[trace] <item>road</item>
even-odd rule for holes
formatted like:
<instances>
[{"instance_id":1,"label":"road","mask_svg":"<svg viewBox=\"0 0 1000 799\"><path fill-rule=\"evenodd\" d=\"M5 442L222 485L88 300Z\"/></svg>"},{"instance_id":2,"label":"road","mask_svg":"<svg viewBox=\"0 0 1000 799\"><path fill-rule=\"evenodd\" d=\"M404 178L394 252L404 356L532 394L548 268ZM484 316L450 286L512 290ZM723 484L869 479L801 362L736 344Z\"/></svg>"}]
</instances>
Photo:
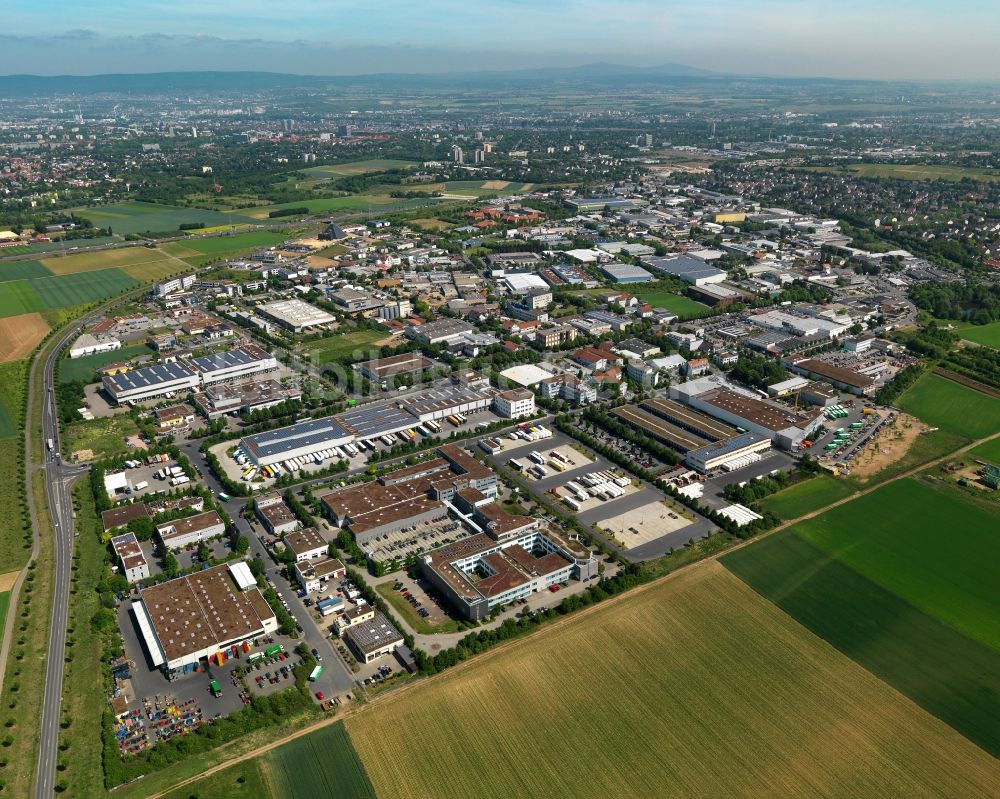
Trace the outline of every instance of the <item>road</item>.
<instances>
[{"instance_id":1,"label":"road","mask_svg":"<svg viewBox=\"0 0 1000 799\"><path fill-rule=\"evenodd\" d=\"M40 738L35 795L40 799L51 799L55 788L65 649L68 619L71 566L74 533L71 485L88 468L65 464L59 456L59 419L55 401L54 382L55 365L61 350L82 331L82 324L74 327L63 336L44 364L42 385L43 401L41 436L44 442L50 439L55 443L51 451L43 442L46 482L46 493L55 536L54 548L55 560L53 605L45 673L45 685L40 726Z\"/></svg>"}]
</instances>

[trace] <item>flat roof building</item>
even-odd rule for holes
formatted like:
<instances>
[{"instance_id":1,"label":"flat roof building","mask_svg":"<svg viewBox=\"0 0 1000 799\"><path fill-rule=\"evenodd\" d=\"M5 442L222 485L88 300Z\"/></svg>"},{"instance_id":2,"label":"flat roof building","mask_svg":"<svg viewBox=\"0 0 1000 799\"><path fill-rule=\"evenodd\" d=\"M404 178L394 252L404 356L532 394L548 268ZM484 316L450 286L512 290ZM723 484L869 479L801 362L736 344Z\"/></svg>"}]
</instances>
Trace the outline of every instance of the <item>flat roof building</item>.
<instances>
[{"instance_id":1,"label":"flat roof building","mask_svg":"<svg viewBox=\"0 0 1000 799\"><path fill-rule=\"evenodd\" d=\"M299 299L285 299L257 306L259 313L286 328L297 333L310 328L326 326L336 321L334 317L328 313Z\"/></svg>"},{"instance_id":2,"label":"flat roof building","mask_svg":"<svg viewBox=\"0 0 1000 799\"><path fill-rule=\"evenodd\" d=\"M688 255L679 255L670 257L645 258L642 262L644 266L677 277L686 282L696 286L723 282L726 278L726 272L717 268L698 258Z\"/></svg>"},{"instance_id":3,"label":"flat roof building","mask_svg":"<svg viewBox=\"0 0 1000 799\"><path fill-rule=\"evenodd\" d=\"M253 641L278 629L275 615L255 584L242 588L235 569L242 561L236 564L224 564L143 589L131 608L152 665L159 667L169 676L179 671L185 671L230 645Z\"/></svg>"},{"instance_id":4,"label":"flat roof building","mask_svg":"<svg viewBox=\"0 0 1000 799\"><path fill-rule=\"evenodd\" d=\"M212 510L192 516L174 520L157 526L157 533L165 549L170 550L176 550L220 536L225 532L225 524L218 512Z\"/></svg>"},{"instance_id":5,"label":"flat roof building","mask_svg":"<svg viewBox=\"0 0 1000 799\"><path fill-rule=\"evenodd\" d=\"M296 563L326 557L330 546L315 527L308 527L287 534L284 539L284 546L290 550L295 557Z\"/></svg>"},{"instance_id":6,"label":"flat roof building","mask_svg":"<svg viewBox=\"0 0 1000 799\"><path fill-rule=\"evenodd\" d=\"M200 375L187 365L175 362L154 365L103 377L102 384L105 391L117 404L139 402L174 393L190 391L200 385Z\"/></svg>"},{"instance_id":7,"label":"flat roof building","mask_svg":"<svg viewBox=\"0 0 1000 799\"><path fill-rule=\"evenodd\" d=\"M431 368L434 362L417 352L410 352L385 358L375 359L360 363L355 366L363 377L374 382L388 381L397 376L406 376L421 373Z\"/></svg>"},{"instance_id":8,"label":"flat roof building","mask_svg":"<svg viewBox=\"0 0 1000 799\"><path fill-rule=\"evenodd\" d=\"M111 538L111 543L119 562L122 573L130 584L149 578L150 574L147 561L136 536L131 532Z\"/></svg>"},{"instance_id":9,"label":"flat roof building","mask_svg":"<svg viewBox=\"0 0 1000 799\"><path fill-rule=\"evenodd\" d=\"M397 647L403 644L403 638L401 634L388 620L382 613L376 613L372 619L351 626L346 629L342 636L359 660L365 663L369 663L379 658L392 653Z\"/></svg>"},{"instance_id":10,"label":"flat roof building","mask_svg":"<svg viewBox=\"0 0 1000 799\"><path fill-rule=\"evenodd\" d=\"M618 283L640 283L650 281L654 279L651 273L639 266L630 264L618 263L611 263L599 267L600 271L610 279Z\"/></svg>"}]
</instances>

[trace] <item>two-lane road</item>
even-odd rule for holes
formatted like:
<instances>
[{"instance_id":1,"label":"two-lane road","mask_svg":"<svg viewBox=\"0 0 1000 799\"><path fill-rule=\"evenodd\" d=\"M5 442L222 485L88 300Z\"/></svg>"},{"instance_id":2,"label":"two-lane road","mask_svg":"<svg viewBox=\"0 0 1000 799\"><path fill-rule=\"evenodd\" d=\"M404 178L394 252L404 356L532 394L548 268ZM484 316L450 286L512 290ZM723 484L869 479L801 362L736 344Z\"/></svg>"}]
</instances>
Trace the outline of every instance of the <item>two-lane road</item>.
<instances>
[{"instance_id":1,"label":"two-lane road","mask_svg":"<svg viewBox=\"0 0 1000 799\"><path fill-rule=\"evenodd\" d=\"M47 498L54 531L55 580L48 652L45 670L45 684L40 726L40 739L35 796L39 799L51 799L55 788L66 637L68 622L69 598L74 531L71 484L88 469L64 464L60 457L58 412L56 406L54 387L56 361L64 347L80 333L81 327L76 325L59 342L44 364L41 390L43 394L42 431ZM54 443L51 449L46 445L49 439Z\"/></svg>"}]
</instances>

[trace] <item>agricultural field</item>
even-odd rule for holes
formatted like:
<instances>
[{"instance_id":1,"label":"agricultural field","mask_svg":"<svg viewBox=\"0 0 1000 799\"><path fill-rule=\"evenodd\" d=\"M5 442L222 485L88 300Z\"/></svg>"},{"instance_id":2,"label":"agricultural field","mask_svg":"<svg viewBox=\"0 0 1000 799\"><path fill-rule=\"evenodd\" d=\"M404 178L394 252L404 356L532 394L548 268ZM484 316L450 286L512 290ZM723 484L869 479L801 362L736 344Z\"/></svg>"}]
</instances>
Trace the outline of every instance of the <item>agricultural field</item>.
<instances>
[{"instance_id":1,"label":"agricultural field","mask_svg":"<svg viewBox=\"0 0 1000 799\"><path fill-rule=\"evenodd\" d=\"M968 454L974 458L985 460L993 463L1000 464L1000 437L982 444L970 450Z\"/></svg>"},{"instance_id":2,"label":"agricultural field","mask_svg":"<svg viewBox=\"0 0 1000 799\"><path fill-rule=\"evenodd\" d=\"M164 254L155 249L143 246L135 246L84 252L61 256L50 256L41 260L41 264L54 275L64 275L96 271L119 267L143 266L160 263L169 259ZM174 266L175 272L178 266Z\"/></svg>"},{"instance_id":3,"label":"agricultural field","mask_svg":"<svg viewBox=\"0 0 1000 799\"><path fill-rule=\"evenodd\" d=\"M986 346L1000 349L1000 322L994 322L986 325L968 325L957 328L955 332L963 339L977 343Z\"/></svg>"},{"instance_id":4,"label":"agricultural field","mask_svg":"<svg viewBox=\"0 0 1000 799\"><path fill-rule=\"evenodd\" d=\"M249 221L245 216L195 208L183 208L175 206L138 202L122 202L105 206L74 209L75 214L89 220L97 227L111 227L113 233L122 234L140 234L148 232L164 232L178 230L181 224L202 223L208 226L217 226L235 222L245 222Z\"/></svg>"},{"instance_id":5,"label":"agricultural field","mask_svg":"<svg viewBox=\"0 0 1000 799\"><path fill-rule=\"evenodd\" d=\"M260 769L274 796L284 799L312 799L317 796L326 799L375 799L375 793L362 764L349 739L343 723L338 723L297 739L268 753L260 764Z\"/></svg>"},{"instance_id":6,"label":"agricultural field","mask_svg":"<svg viewBox=\"0 0 1000 799\"><path fill-rule=\"evenodd\" d=\"M923 181L945 180L958 182L967 179L991 182L1000 180L1000 170L940 164L920 164L859 163L846 165L841 168L827 167L806 168L806 171L817 171L838 174L844 171L862 177Z\"/></svg>"},{"instance_id":7,"label":"agricultural field","mask_svg":"<svg viewBox=\"0 0 1000 799\"><path fill-rule=\"evenodd\" d=\"M722 557L722 563L755 590L832 645L994 756L1000 753L1000 568L1000 541L995 534L1000 518L1000 510L985 507L947 486L909 479L891 484L801 524Z\"/></svg>"},{"instance_id":8,"label":"agricultural field","mask_svg":"<svg viewBox=\"0 0 1000 799\"><path fill-rule=\"evenodd\" d=\"M170 247L187 251L192 255L219 255L253 248L268 247L284 243L288 238L288 234L263 230L250 232L238 233L231 235L187 239L183 241L170 243Z\"/></svg>"},{"instance_id":9,"label":"agricultural field","mask_svg":"<svg viewBox=\"0 0 1000 799\"><path fill-rule=\"evenodd\" d=\"M96 459L100 459L126 453L128 449L124 438L138 434L138 428L134 420L129 415L120 415L90 420L85 420L71 423L65 427L63 438L64 458L80 450L92 450Z\"/></svg>"},{"instance_id":10,"label":"agricultural field","mask_svg":"<svg viewBox=\"0 0 1000 799\"><path fill-rule=\"evenodd\" d=\"M0 318L82 305L110 298L140 285L140 281L133 278L122 269L111 268L93 271L9 281L5 283L0 291Z\"/></svg>"},{"instance_id":11,"label":"agricultural field","mask_svg":"<svg viewBox=\"0 0 1000 799\"><path fill-rule=\"evenodd\" d=\"M702 317L712 313L712 309L708 306L682 295L660 290L644 292L641 287L634 287L626 285L622 289L655 307L664 308L676 314L682 319L690 319Z\"/></svg>"},{"instance_id":12,"label":"agricultural field","mask_svg":"<svg viewBox=\"0 0 1000 799\"><path fill-rule=\"evenodd\" d=\"M1000 764L942 722L923 711L806 630L712 560L430 680L350 717L346 727L379 797L547 797L792 796L966 796L991 791L1000 779Z\"/></svg>"},{"instance_id":13,"label":"agricultural field","mask_svg":"<svg viewBox=\"0 0 1000 799\"><path fill-rule=\"evenodd\" d=\"M58 378L60 383L65 383L80 380L88 381L92 380L97 370L104 366L121 361L126 361L139 356L152 354L152 350L144 344L139 344L108 352L104 352L73 359L66 358L59 361L58 366Z\"/></svg>"},{"instance_id":14,"label":"agricultural field","mask_svg":"<svg viewBox=\"0 0 1000 799\"><path fill-rule=\"evenodd\" d=\"M359 330L351 332L336 333L331 336L306 344L306 354L315 357L319 366L354 354L356 350L362 350L366 355L375 348L373 343L388 337L384 331L366 330Z\"/></svg>"},{"instance_id":15,"label":"agricultural field","mask_svg":"<svg viewBox=\"0 0 1000 799\"><path fill-rule=\"evenodd\" d=\"M50 331L50 326L40 313L36 313L0 318L0 362L12 361L27 357L35 347Z\"/></svg>"},{"instance_id":16,"label":"agricultural field","mask_svg":"<svg viewBox=\"0 0 1000 799\"><path fill-rule=\"evenodd\" d=\"M68 307L99 301L138 287L140 283L120 269L114 268L90 272L63 275L31 281L33 287L45 309Z\"/></svg>"},{"instance_id":17,"label":"agricultural field","mask_svg":"<svg viewBox=\"0 0 1000 799\"><path fill-rule=\"evenodd\" d=\"M0 364L0 473L6 477L0 481L0 506L6 510L0 517L0 573L23 566L26 559L25 536L21 518L22 496L18 465L24 444L21 434L22 405L27 379L27 361L22 360Z\"/></svg>"},{"instance_id":18,"label":"agricultural field","mask_svg":"<svg viewBox=\"0 0 1000 799\"><path fill-rule=\"evenodd\" d=\"M387 193L369 193L330 198L307 199L300 201L264 206L253 209L248 209L247 213L257 220L267 220L270 212L292 208L306 208L310 214L321 214L339 211L371 211L381 213L404 210L431 205L442 202L442 198L393 198ZM395 185L392 190L399 189Z\"/></svg>"},{"instance_id":19,"label":"agricultural field","mask_svg":"<svg viewBox=\"0 0 1000 799\"><path fill-rule=\"evenodd\" d=\"M98 236L93 238L79 239L70 239L35 242L21 246L15 246L4 248L0 257L4 258L8 256L63 251L73 248L83 248L103 245L123 241L119 236Z\"/></svg>"},{"instance_id":20,"label":"agricultural field","mask_svg":"<svg viewBox=\"0 0 1000 799\"><path fill-rule=\"evenodd\" d=\"M19 260L21 261L0 262L0 282L4 282L16 280L25 280L51 276L53 273L46 268L40 261L34 260Z\"/></svg>"},{"instance_id":21,"label":"agricultural field","mask_svg":"<svg viewBox=\"0 0 1000 799\"><path fill-rule=\"evenodd\" d=\"M958 434L969 439L977 439L997 432L997 420L1000 416L1000 401L933 373L927 373L902 395L898 403L903 410L917 417L929 425Z\"/></svg>"},{"instance_id":22,"label":"agricultural field","mask_svg":"<svg viewBox=\"0 0 1000 799\"><path fill-rule=\"evenodd\" d=\"M851 495L855 489L850 483L827 474L822 474L796 484L762 500L760 504L764 510L770 511L780 518L787 520L795 519L820 509Z\"/></svg>"},{"instance_id":23,"label":"agricultural field","mask_svg":"<svg viewBox=\"0 0 1000 799\"><path fill-rule=\"evenodd\" d=\"M419 164L415 162L393 159L371 159L360 161L314 167L302 170L306 175L322 178L333 178L353 176L396 169L416 168Z\"/></svg>"}]
</instances>

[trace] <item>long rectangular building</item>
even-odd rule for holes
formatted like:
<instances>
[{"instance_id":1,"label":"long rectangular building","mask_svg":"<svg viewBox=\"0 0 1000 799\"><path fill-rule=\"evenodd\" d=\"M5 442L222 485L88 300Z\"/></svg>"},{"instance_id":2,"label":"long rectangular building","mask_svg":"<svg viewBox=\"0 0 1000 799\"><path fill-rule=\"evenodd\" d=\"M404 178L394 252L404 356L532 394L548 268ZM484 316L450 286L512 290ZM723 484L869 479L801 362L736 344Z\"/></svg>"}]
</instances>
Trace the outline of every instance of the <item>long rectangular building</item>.
<instances>
[{"instance_id":1,"label":"long rectangular building","mask_svg":"<svg viewBox=\"0 0 1000 799\"><path fill-rule=\"evenodd\" d=\"M227 647L245 642L252 643L255 639L276 632L278 625L275 615L259 590L245 562L224 564L143 589L131 608L151 663L160 668L169 676L189 669Z\"/></svg>"},{"instance_id":2,"label":"long rectangular building","mask_svg":"<svg viewBox=\"0 0 1000 799\"><path fill-rule=\"evenodd\" d=\"M103 389L118 404L140 402L180 392L185 393L201 387L217 385L229 381L244 379L250 376L272 371L278 369L278 360L256 345L249 345L245 347L179 362L158 364L103 377Z\"/></svg>"}]
</instances>

